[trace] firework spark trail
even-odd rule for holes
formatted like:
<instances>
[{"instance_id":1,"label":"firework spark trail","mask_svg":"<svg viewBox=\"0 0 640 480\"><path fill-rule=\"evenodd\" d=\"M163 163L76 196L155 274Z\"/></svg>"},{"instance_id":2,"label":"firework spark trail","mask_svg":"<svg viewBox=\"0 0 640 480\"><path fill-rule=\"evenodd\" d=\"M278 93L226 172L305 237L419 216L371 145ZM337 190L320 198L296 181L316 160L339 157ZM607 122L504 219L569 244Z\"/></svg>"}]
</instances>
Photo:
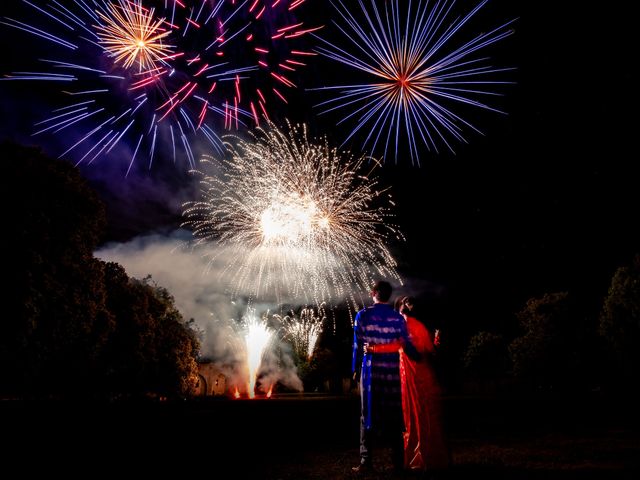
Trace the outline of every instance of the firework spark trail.
<instances>
[{"instance_id":1,"label":"firework spark trail","mask_svg":"<svg viewBox=\"0 0 640 480\"><path fill-rule=\"evenodd\" d=\"M296 87L290 76L305 64L303 60L314 54L299 47L297 38L318 29L305 27L291 15L303 2L288 0L275 3L265 0L223 0L214 3L201 0L93 0L73 0L64 4L59 1L23 0L29 21L4 17L0 23L37 38L52 58L41 59L43 71L23 71L5 75L4 80L61 82L67 104L53 111L50 117L38 122L36 135L47 133L58 134L70 147L60 156L72 154L78 163L90 163L121 145L132 149L127 174L135 162L146 158L150 168L159 151L173 152L174 164L180 156L193 168L195 161L191 140L203 135L219 153L222 145L217 133L223 128L234 129L269 118L269 109L286 101L286 91Z\"/></svg>"},{"instance_id":2,"label":"firework spark trail","mask_svg":"<svg viewBox=\"0 0 640 480\"><path fill-rule=\"evenodd\" d=\"M305 28L304 23L295 21L290 12L300 6L304 2L257 0L232 1L228 0L205 6L205 2L170 2L164 13L171 19L167 23L181 39L180 44L185 46L180 56L176 56L172 64L177 71L187 74L193 85L187 96L201 102L200 123L208 112L223 118L225 129L237 128L243 124L253 123L259 125L262 119L267 119L270 105L288 102L282 91L296 87L289 77L305 64L301 59L315 53L295 48L297 38L317 30L321 27ZM220 100L216 103L206 100L214 91Z\"/></svg>"},{"instance_id":3,"label":"firework spark trail","mask_svg":"<svg viewBox=\"0 0 640 480\"><path fill-rule=\"evenodd\" d=\"M201 173L202 199L185 204L184 225L193 229L197 244L213 246L210 261L222 260L227 263L221 279L230 285L233 295L243 294L258 299L273 295L278 301L299 299L308 304L317 303L334 298L341 299L368 291L374 276L400 280L395 268L396 263L387 246L388 237L402 238L400 232L388 221L391 215L388 204L381 205L385 193L377 190L377 180L360 173L369 157L344 157L325 140L315 143L308 139L306 127L290 127L283 132L272 125L269 130L257 129L250 143L231 136L226 145L230 155L220 163L220 173L214 177Z\"/></svg>"},{"instance_id":4,"label":"firework spark trail","mask_svg":"<svg viewBox=\"0 0 640 480\"><path fill-rule=\"evenodd\" d=\"M404 2L402 8L398 0L388 0L379 8L379 0L370 0L368 7L363 0L358 1L357 13L349 9L342 0L331 1L341 20L334 22L344 40L344 45L318 37L324 44L316 50L328 58L361 72L368 80L364 83L338 85L311 89L333 92L334 97L317 105L325 113L341 110L344 116L339 123L351 123L355 125L346 137L345 143L358 134L366 135L362 146L375 153L379 147L386 156L392 148L397 159L401 142L406 142L413 163L419 163L419 144L438 151L438 144L442 143L452 152L451 139L464 142L463 129L467 128L481 133L476 127L456 113L455 109L466 106L503 113L480 100L484 96L498 96L493 87L512 82L492 80L489 75L512 70L508 68L495 68L486 64L487 58L475 56L491 45L504 39L513 33L509 27L513 20L454 46L458 33L489 0L483 0L467 14L449 21L456 0Z\"/></svg>"},{"instance_id":5,"label":"firework spark trail","mask_svg":"<svg viewBox=\"0 0 640 480\"><path fill-rule=\"evenodd\" d=\"M275 316L280 321L285 334L285 338L291 342L296 353L301 358L305 358L309 360L312 358L316 344L323 330L323 323L325 319L324 310L320 308L317 315L313 308L303 308L298 317L293 313L284 317Z\"/></svg>"}]
</instances>

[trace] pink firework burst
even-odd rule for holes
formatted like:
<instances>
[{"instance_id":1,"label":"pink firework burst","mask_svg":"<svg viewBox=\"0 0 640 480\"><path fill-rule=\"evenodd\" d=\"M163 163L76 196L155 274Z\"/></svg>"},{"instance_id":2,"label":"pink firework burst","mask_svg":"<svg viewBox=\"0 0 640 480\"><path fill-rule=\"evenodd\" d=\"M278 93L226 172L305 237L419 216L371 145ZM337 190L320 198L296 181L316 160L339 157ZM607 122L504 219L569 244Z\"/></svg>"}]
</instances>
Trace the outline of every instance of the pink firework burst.
<instances>
[{"instance_id":1,"label":"pink firework burst","mask_svg":"<svg viewBox=\"0 0 640 480\"><path fill-rule=\"evenodd\" d=\"M225 129L237 129L243 124L260 125L262 120L269 120L269 109L287 103L288 92L297 87L294 76L315 53L298 47L298 38L322 27L308 27L294 15L306 0L164 0L164 9L158 7L179 49L167 59L166 72L155 74L167 90L167 100L158 108L162 119L167 116L180 104L189 101L197 105L197 124L198 128L212 116L221 118Z\"/></svg>"},{"instance_id":2,"label":"pink firework burst","mask_svg":"<svg viewBox=\"0 0 640 480\"><path fill-rule=\"evenodd\" d=\"M146 158L150 167L157 156L178 159L194 167L197 154L191 142L198 137L208 140L218 151L223 151L219 131L260 124L274 109L286 107L287 95L297 86L296 75L313 54L302 46L299 39L320 27L307 27L297 17L302 14L304 0L120 0L68 1L23 0L21 17L4 17L0 22L34 39L25 45L26 61L31 55L37 65L5 74L3 80L25 82L44 82L60 85L59 95L47 97L45 105L37 105L38 112L47 108L52 112L36 122L33 135L55 134L64 151L60 154L81 163L90 163L103 156L122 157L129 154L127 174L136 161Z\"/></svg>"}]
</instances>

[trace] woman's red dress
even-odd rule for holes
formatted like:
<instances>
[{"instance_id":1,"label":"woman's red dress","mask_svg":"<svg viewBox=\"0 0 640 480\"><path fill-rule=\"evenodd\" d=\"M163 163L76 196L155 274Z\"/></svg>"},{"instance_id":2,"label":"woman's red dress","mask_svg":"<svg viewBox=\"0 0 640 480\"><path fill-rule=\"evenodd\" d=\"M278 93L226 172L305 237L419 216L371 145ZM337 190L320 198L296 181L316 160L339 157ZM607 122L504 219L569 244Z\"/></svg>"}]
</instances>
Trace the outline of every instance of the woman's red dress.
<instances>
[{"instance_id":1,"label":"woman's red dress","mask_svg":"<svg viewBox=\"0 0 640 480\"><path fill-rule=\"evenodd\" d=\"M402 386L402 402L405 427L404 440L405 468L412 470L427 470L448 468L449 462L449 453L445 438L442 420L441 389L437 381L431 359L431 355L434 351L433 334L420 322L415 318L407 317L407 327L411 342L420 355L420 359L415 361L408 357L404 350L400 349L400 371Z\"/></svg>"}]
</instances>

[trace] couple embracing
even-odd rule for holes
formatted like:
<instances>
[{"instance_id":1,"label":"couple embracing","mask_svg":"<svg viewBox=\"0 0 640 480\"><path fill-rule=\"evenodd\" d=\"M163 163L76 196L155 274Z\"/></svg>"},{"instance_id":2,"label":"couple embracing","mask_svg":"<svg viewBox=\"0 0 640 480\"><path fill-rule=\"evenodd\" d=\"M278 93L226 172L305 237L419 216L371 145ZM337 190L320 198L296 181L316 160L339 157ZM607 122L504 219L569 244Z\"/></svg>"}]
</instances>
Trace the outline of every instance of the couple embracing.
<instances>
[{"instance_id":1,"label":"couple embracing","mask_svg":"<svg viewBox=\"0 0 640 480\"><path fill-rule=\"evenodd\" d=\"M354 326L353 363L354 378L359 379L361 399L360 440L360 464L352 469L360 474L372 470L372 444L380 437L392 446L392 463L397 471L441 471L449 466L449 453L445 440L442 424L441 393L431 361L437 342L435 334L416 318L411 297L403 297L396 301L395 310L387 303L391 297L392 287L388 282L378 281L370 292L375 304L362 310L356 315Z\"/></svg>"}]
</instances>

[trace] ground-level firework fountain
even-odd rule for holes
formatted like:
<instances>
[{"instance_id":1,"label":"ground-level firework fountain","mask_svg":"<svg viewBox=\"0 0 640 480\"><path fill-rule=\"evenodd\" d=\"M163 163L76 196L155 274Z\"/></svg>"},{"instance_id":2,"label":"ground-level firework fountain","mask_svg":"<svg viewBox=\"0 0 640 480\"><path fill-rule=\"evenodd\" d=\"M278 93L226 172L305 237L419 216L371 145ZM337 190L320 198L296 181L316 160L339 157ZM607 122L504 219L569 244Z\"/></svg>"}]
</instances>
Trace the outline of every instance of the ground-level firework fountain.
<instances>
[{"instance_id":1,"label":"ground-level firework fountain","mask_svg":"<svg viewBox=\"0 0 640 480\"><path fill-rule=\"evenodd\" d=\"M254 398L257 378L262 359L266 349L272 340L273 333L264 320L251 315L246 320L244 339L246 351L248 374L248 378L247 391L249 398Z\"/></svg>"},{"instance_id":2,"label":"ground-level firework fountain","mask_svg":"<svg viewBox=\"0 0 640 480\"><path fill-rule=\"evenodd\" d=\"M325 319L324 310L320 308L317 315L313 308L303 308L297 316L293 311L290 315L280 318L284 332L284 338L290 342L299 358L304 358L311 360L318 340L323 330L323 323Z\"/></svg>"},{"instance_id":3,"label":"ground-level firework fountain","mask_svg":"<svg viewBox=\"0 0 640 480\"><path fill-rule=\"evenodd\" d=\"M303 392L303 385L298 372L299 358L307 359L307 349L314 347L305 343L305 352L296 358L288 344L294 344L284 326L299 321L299 318L284 317L286 321L280 315L272 314L267 311L258 312L256 307L250 305L238 320L232 320L228 325L225 343L229 348L224 369L228 377L226 394L233 398L270 398L276 391L293 392ZM311 309L305 308L302 315L309 320L304 324L320 325L324 317L316 317ZM307 331L312 335L311 342L315 343L320 330L316 327Z\"/></svg>"}]
</instances>

